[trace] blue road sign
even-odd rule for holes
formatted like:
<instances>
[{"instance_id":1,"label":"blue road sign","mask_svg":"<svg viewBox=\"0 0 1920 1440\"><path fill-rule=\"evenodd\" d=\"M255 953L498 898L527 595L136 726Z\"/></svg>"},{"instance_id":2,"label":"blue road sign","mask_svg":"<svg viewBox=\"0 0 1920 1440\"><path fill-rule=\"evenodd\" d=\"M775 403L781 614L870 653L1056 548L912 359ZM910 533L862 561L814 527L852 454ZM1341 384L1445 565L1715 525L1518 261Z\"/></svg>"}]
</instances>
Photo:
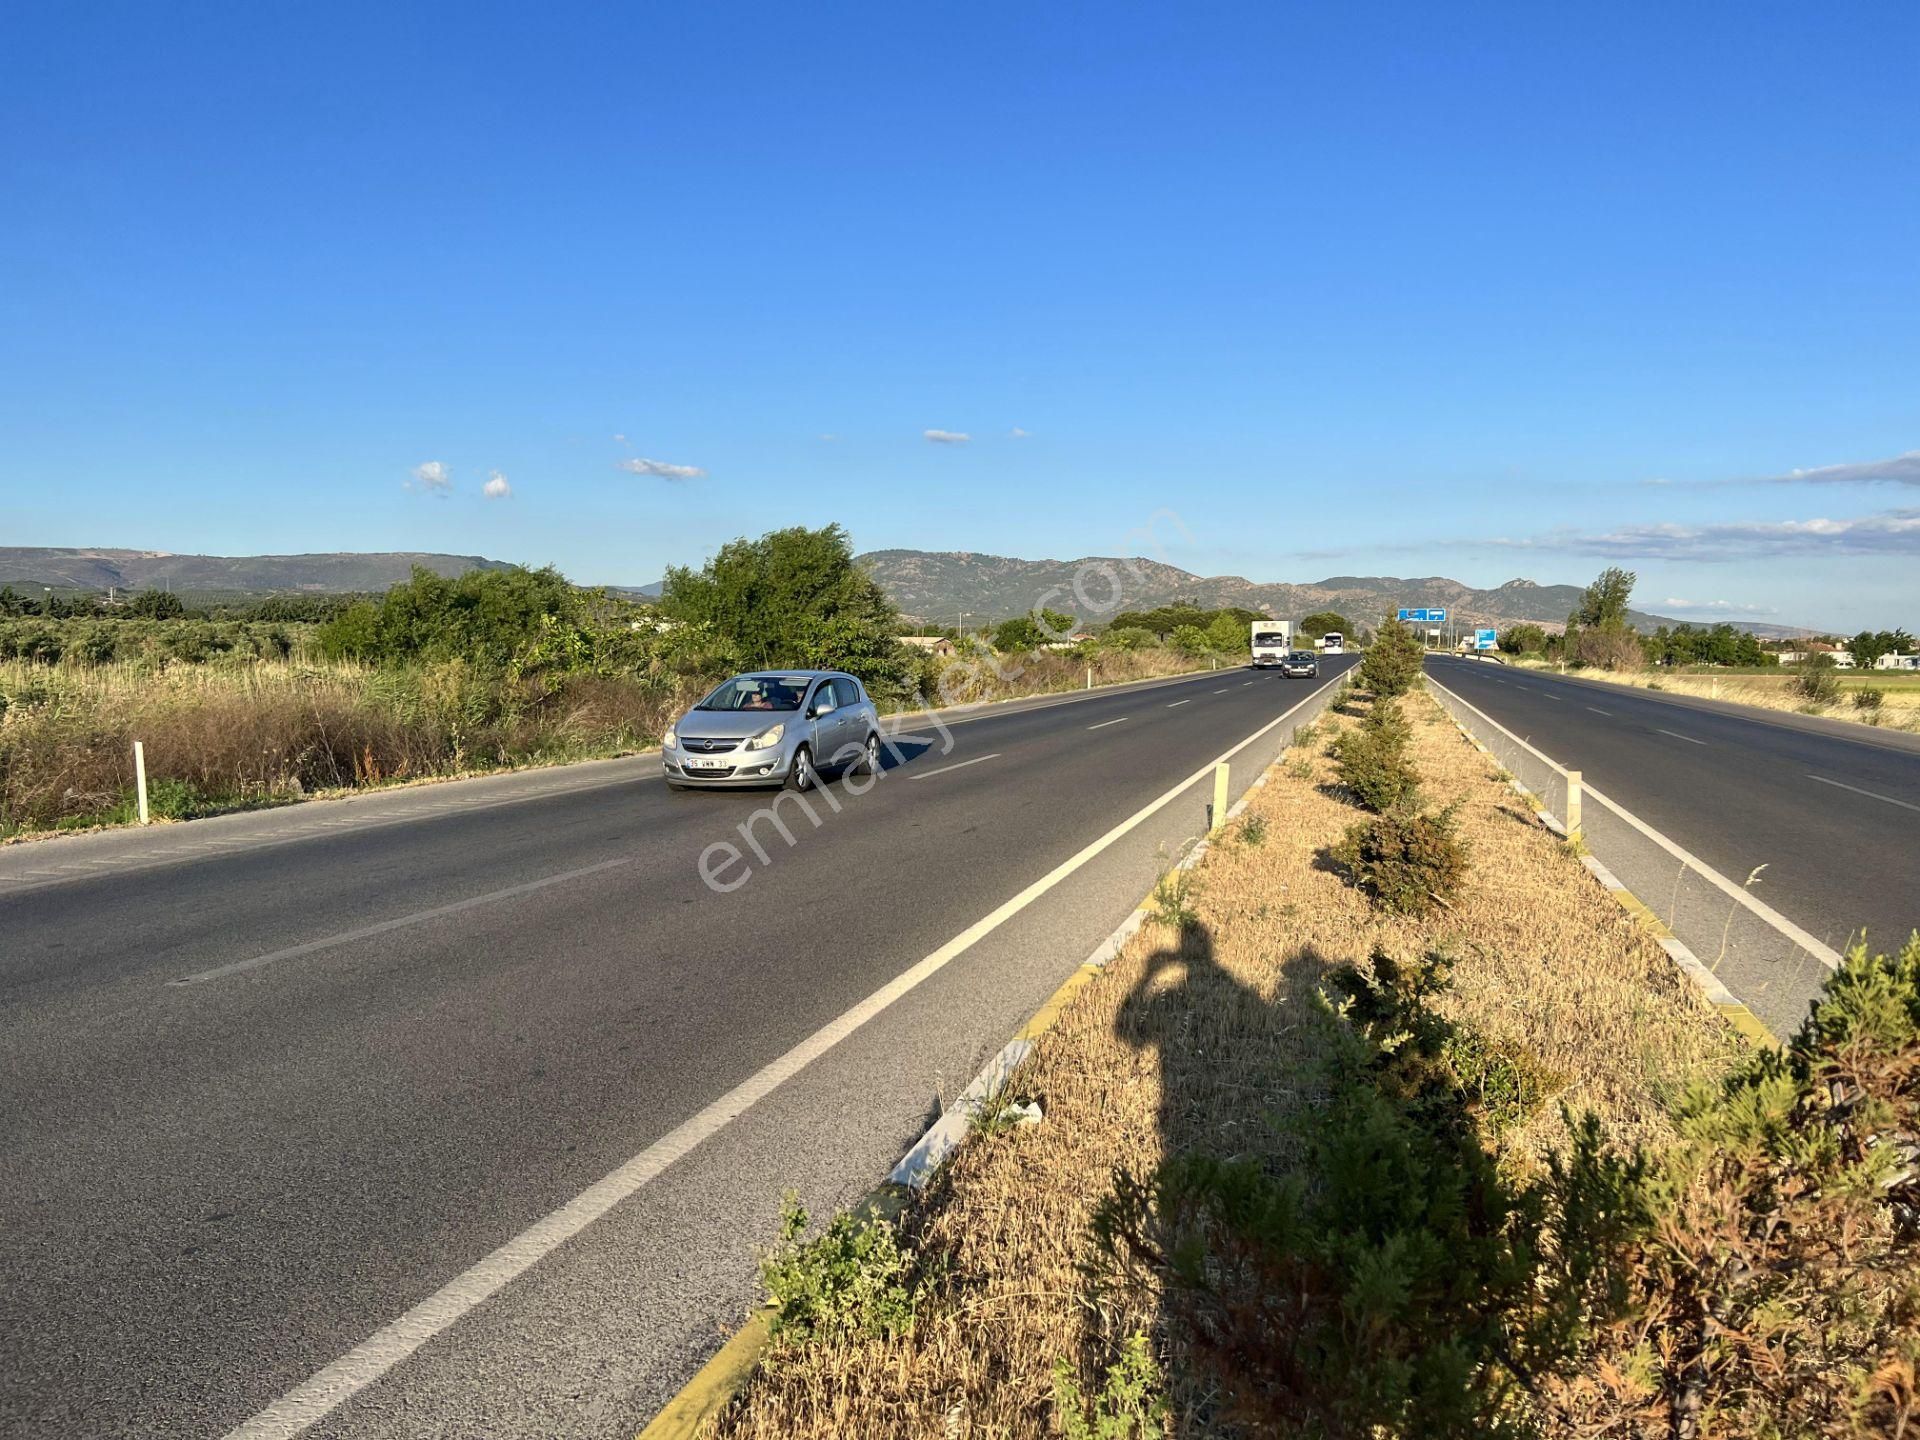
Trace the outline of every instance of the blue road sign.
<instances>
[{"instance_id":1,"label":"blue road sign","mask_svg":"<svg viewBox=\"0 0 1920 1440\"><path fill-rule=\"evenodd\" d=\"M1490 650L1497 647L1497 635L1494 629L1475 629L1475 649L1480 650Z\"/></svg>"},{"instance_id":2,"label":"blue road sign","mask_svg":"<svg viewBox=\"0 0 1920 1440\"><path fill-rule=\"evenodd\" d=\"M1413 621L1426 621L1428 617L1428 611L1423 608L1414 608L1400 607L1397 613L1397 619L1402 622Z\"/></svg>"},{"instance_id":3,"label":"blue road sign","mask_svg":"<svg viewBox=\"0 0 1920 1440\"><path fill-rule=\"evenodd\" d=\"M1397 613L1397 618L1402 622L1444 623L1447 617L1447 611L1443 608L1415 608L1401 607Z\"/></svg>"}]
</instances>

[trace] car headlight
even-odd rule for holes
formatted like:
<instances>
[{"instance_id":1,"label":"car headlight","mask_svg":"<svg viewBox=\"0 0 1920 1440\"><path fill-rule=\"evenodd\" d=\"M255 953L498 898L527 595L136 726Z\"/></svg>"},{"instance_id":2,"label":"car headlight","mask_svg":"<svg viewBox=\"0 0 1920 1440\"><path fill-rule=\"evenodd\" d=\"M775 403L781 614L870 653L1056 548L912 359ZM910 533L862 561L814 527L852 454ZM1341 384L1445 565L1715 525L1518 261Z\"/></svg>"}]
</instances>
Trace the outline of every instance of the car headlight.
<instances>
[{"instance_id":1,"label":"car headlight","mask_svg":"<svg viewBox=\"0 0 1920 1440\"><path fill-rule=\"evenodd\" d=\"M750 751L767 749L777 744L784 734L784 723L773 727L746 741L743 748Z\"/></svg>"},{"instance_id":2,"label":"car headlight","mask_svg":"<svg viewBox=\"0 0 1920 1440\"><path fill-rule=\"evenodd\" d=\"M665 747L675 747L678 743L678 739L675 727L670 726L665 732L663 739Z\"/></svg>"}]
</instances>

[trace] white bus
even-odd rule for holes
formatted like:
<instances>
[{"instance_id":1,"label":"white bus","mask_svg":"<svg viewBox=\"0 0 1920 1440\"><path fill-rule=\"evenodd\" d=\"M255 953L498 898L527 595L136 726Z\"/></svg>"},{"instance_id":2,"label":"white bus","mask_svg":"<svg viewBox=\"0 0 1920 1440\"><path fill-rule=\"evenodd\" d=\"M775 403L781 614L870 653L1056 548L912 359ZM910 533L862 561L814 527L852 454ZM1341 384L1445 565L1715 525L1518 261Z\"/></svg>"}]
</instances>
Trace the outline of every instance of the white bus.
<instances>
[{"instance_id":1,"label":"white bus","mask_svg":"<svg viewBox=\"0 0 1920 1440\"><path fill-rule=\"evenodd\" d=\"M1329 632L1323 637L1322 646L1323 652L1329 654L1344 653L1344 636L1338 632Z\"/></svg>"},{"instance_id":2,"label":"white bus","mask_svg":"<svg viewBox=\"0 0 1920 1440\"><path fill-rule=\"evenodd\" d=\"M1292 644L1292 622L1268 619L1252 622L1250 636L1253 667L1258 668L1276 667L1282 664Z\"/></svg>"}]
</instances>

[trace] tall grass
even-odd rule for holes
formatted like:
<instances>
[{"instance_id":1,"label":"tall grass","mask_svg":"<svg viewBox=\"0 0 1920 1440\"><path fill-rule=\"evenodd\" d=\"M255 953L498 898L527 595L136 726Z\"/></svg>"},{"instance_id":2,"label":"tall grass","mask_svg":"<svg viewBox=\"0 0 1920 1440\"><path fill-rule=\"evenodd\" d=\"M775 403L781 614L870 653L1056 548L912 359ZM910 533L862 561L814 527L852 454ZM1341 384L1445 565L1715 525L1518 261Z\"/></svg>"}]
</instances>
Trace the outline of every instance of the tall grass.
<instances>
[{"instance_id":1,"label":"tall grass","mask_svg":"<svg viewBox=\"0 0 1920 1440\"><path fill-rule=\"evenodd\" d=\"M78 668L0 662L0 834L125 819L133 788L132 742L143 741L156 810L167 819L296 798L308 793L614 753L648 743L699 692L702 682L577 674L517 681L455 661L406 669L262 662L244 667L115 665Z\"/></svg>"}]
</instances>

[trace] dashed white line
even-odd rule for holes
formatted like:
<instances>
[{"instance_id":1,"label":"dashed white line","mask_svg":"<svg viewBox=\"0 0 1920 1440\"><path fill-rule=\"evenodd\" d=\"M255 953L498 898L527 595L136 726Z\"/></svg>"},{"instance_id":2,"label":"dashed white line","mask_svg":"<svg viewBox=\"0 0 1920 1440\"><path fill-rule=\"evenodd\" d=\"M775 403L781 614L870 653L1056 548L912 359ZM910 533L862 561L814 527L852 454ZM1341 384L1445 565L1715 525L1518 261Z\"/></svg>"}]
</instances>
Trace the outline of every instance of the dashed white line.
<instances>
[{"instance_id":1,"label":"dashed white line","mask_svg":"<svg viewBox=\"0 0 1920 1440\"><path fill-rule=\"evenodd\" d=\"M1546 698L1559 702L1562 697L1553 694L1544 690L1539 692Z\"/></svg>"},{"instance_id":2,"label":"dashed white line","mask_svg":"<svg viewBox=\"0 0 1920 1440\"><path fill-rule=\"evenodd\" d=\"M1095 730L1123 722L1130 717L1123 716L1118 718L1086 727L1089 730Z\"/></svg>"},{"instance_id":3,"label":"dashed white line","mask_svg":"<svg viewBox=\"0 0 1920 1440\"><path fill-rule=\"evenodd\" d=\"M1179 701L1172 702L1165 708L1176 708L1180 706L1191 702L1188 700L1181 700Z\"/></svg>"},{"instance_id":4,"label":"dashed white line","mask_svg":"<svg viewBox=\"0 0 1920 1440\"><path fill-rule=\"evenodd\" d=\"M1256 682L1250 681L1246 681L1248 682L1243 682L1241 688L1245 688L1251 685Z\"/></svg>"},{"instance_id":5,"label":"dashed white line","mask_svg":"<svg viewBox=\"0 0 1920 1440\"><path fill-rule=\"evenodd\" d=\"M1002 752L994 752L967 760L916 774L910 773L908 777L911 780L922 780L980 763L999 757Z\"/></svg>"},{"instance_id":6,"label":"dashed white line","mask_svg":"<svg viewBox=\"0 0 1920 1440\"><path fill-rule=\"evenodd\" d=\"M1585 707L1590 712L1611 718L1612 713L1596 707L1590 706Z\"/></svg>"},{"instance_id":7,"label":"dashed white line","mask_svg":"<svg viewBox=\"0 0 1920 1440\"><path fill-rule=\"evenodd\" d=\"M1657 732L1700 746L1705 746L1707 742L1675 732L1656 727Z\"/></svg>"},{"instance_id":8,"label":"dashed white line","mask_svg":"<svg viewBox=\"0 0 1920 1440\"><path fill-rule=\"evenodd\" d=\"M1919 812L1920 806L1906 801L1883 795L1835 780L1808 773L1806 778L1886 803Z\"/></svg>"},{"instance_id":9,"label":"dashed white line","mask_svg":"<svg viewBox=\"0 0 1920 1440\"><path fill-rule=\"evenodd\" d=\"M1221 687L1211 692L1215 694L1225 693L1230 687Z\"/></svg>"}]
</instances>

